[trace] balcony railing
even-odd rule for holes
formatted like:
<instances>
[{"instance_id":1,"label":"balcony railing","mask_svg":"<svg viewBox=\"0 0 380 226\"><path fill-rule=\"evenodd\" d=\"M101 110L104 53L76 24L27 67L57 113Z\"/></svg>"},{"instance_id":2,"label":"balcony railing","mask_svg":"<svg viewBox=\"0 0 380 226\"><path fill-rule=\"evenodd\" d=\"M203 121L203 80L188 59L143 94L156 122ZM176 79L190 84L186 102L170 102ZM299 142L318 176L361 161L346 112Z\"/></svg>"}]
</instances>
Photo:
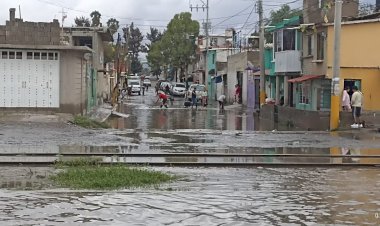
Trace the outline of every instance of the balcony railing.
<instances>
[{"instance_id":1,"label":"balcony railing","mask_svg":"<svg viewBox=\"0 0 380 226\"><path fill-rule=\"evenodd\" d=\"M301 52L297 50L287 50L289 51L275 52L275 71L276 73L287 72L301 72Z\"/></svg>"}]
</instances>

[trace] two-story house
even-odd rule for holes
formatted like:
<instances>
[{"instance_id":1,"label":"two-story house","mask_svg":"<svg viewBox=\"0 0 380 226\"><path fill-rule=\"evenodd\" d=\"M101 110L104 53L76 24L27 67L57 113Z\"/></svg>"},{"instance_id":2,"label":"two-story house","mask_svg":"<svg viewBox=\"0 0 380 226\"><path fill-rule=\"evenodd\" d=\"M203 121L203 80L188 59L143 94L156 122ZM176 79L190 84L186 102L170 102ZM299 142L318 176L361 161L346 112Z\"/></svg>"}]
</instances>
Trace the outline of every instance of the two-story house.
<instances>
[{"instance_id":1,"label":"two-story house","mask_svg":"<svg viewBox=\"0 0 380 226\"><path fill-rule=\"evenodd\" d=\"M334 22L334 16L335 6L331 0L303 0L303 24L300 24L299 29L302 33L302 75L301 77L289 80L288 82L293 83L296 88L295 91L296 100L295 105L296 109L304 110L321 111L330 109L331 87L331 80L326 78L327 62L326 50L328 45L332 46L333 42L327 43L327 37L328 37L326 24ZM346 20L357 16L358 10L358 1L344 1L342 7L342 19Z\"/></svg>"},{"instance_id":2,"label":"two-story house","mask_svg":"<svg viewBox=\"0 0 380 226\"><path fill-rule=\"evenodd\" d=\"M302 22L302 19L299 15L288 19L284 19L281 23L276 24L273 28L268 29L268 31L273 33L273 52L274 72L276 76L275 89L276 89L275 96L276 104L279 104L287 106L292 106L296 103L295 88L296 88L293 84L288 82L291 78L300 77L302 72L301 67L301 46L302 34L298 28Z\"/></svg>"}]
</instances>

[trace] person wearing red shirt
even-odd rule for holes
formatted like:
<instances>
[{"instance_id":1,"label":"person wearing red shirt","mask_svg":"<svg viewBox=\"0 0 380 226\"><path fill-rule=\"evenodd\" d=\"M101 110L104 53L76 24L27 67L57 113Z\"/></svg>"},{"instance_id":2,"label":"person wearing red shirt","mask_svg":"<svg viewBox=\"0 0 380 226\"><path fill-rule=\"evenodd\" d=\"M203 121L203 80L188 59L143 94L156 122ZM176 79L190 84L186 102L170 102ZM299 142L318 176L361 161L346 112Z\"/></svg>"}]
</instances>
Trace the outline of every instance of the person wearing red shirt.
<instances>
[{"instance_id":1,"label":"person wearing red shirt","mask_svg":"<svg viewBox=\"0 0 380 226\"><path fill-rule=\"evenodd\" d=\"M168 96L163 92L159 92L158 94L158 98L156 102L156 103L161 99L162 101L160 107L161 109L164 105L167 109L168 108L167 104Z\"/></svg>"},{"instance_id":2,"label":"person wearing red shirt","mask_svg":"<svg viewBox=\"0 0 380 226\"><path fill-rule=\"evenodd\" d=\"M240 103L241 103L241 88L237 83L235 86L235 102Z\"/></svg>"}]
</instances>

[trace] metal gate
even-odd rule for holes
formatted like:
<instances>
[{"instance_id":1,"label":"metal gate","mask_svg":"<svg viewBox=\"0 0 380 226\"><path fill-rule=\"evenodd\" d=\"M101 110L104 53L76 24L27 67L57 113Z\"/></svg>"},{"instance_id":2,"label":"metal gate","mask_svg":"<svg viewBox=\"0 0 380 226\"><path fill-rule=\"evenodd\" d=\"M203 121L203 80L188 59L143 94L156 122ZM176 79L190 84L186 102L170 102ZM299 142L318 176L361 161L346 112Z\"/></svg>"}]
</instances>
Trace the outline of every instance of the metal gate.
<instances>
[{"instance_id":1,"label":"metal gate","mask_svg":"<svg viewBox=\"0 0 380 226\"><path fill-rule=\"evenodd\" d=\"M0 57L0 107L27 107L50 108L59 108L59 53L53 51L31 50L29 51L0 49L1 56Z\"/></svg>"}]
</instances>

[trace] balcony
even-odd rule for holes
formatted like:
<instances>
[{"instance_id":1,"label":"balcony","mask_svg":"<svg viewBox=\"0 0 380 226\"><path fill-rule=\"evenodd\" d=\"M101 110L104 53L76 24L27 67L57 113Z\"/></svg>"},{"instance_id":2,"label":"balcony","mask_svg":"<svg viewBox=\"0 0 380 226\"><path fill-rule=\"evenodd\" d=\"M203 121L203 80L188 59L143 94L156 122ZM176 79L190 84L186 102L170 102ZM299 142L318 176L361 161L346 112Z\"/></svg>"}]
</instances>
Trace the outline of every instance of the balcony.
<instances>
[{"instance_id":1,"label":"balcony","mask_svg":"<svg viewBox=\"0 0 380 226\"><path fill-rule=\"evenodd\" d=\"M276 73L293 72L301 72L301 52L297 50L287 50L289 51L275 52L275 71Z\"/></svg>"}]
</instances>

